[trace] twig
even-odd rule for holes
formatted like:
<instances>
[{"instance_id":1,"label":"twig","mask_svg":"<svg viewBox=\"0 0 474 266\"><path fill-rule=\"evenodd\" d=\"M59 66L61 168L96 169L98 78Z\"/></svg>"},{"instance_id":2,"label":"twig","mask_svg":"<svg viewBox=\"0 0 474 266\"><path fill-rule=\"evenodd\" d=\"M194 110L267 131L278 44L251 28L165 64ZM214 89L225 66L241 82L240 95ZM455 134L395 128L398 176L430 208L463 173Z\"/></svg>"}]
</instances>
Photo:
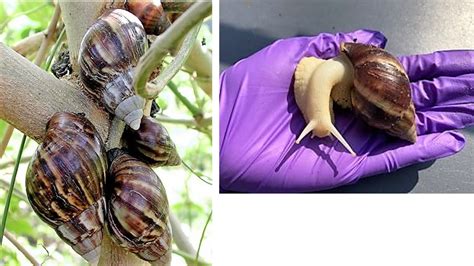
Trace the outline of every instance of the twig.
<instances>
[{"instance_id":1,"label":"twig","mask_svg":"<svg viewBox=\"0 0 474 266\"><path fill-rule=\"evenodd\" d=\"M186 260L194 260L195 258L195 257L180 250L173 249L172 252L173 253L178 255L182 257ZM197 266L210 266L211 264L207 262L201 261L203 260L199 260L198 259Z\"/></svg>"},{"instance_id":2,"label":"twig","mask_svg":"<svg viewBox=\"0 0 474 266\"><path fill-rule=\"evenodd\" d=\"M145 86L146 95L150 95L152 99L155 98L178 72L182 67L186 61L190 53L200 28L200 24L194 27L185 37L184 41L182 42L181 46L173 60L169 63L167 67L155 78L153 82L153 86Z\"/></svg>"},{"instance_id":3,"label":"twig","mask_svg":"<svg viewBox=\"0 0 474 266\"><path fill-rule=\"evenodd\" d=\"M155 117L156 120L160 122L175 124L180 124L188 126L192 126L199 127L199 126L206 127L212 124L212 117L204 117L199 123L194 119L186 119L174 118L159 114L158 113Z\"/></svg>"},{"instance_id":4,"label":"twig","mask_svg":"<svg viewBox=\"0 0 474 266\"><path fill-rule=\"evenodd\" d=\"M146 101L144 109L144 116L150 116L153 102L154 101L149 99L147 100Z\"/></svg>"},{"instance_id":5,"label":"twig","mask_svg":"<svg viewBox=\"0 0 474 266\"><path fill-rule=\"evenodd\" d=\"M0 169L2 169L12 165L15 164L16 160L11 160L0 164ZM28 157L23 157L21 158L20 163L25 163L30 161L32 157L33 156L26 156ZM25 144L25 148L27 146L26 142Z\"/></svg>"},{"instance_id":6,"label":"twig","mask_svg":"<svg viewBox=\"0 0 474 266\"><path fill-rule=\"evenodd\" d=\"M20 160L22 155L23 149L26 139L26 135L23 135L22 141L20 147L18 154L17 159L10 183L10 186L8 191L4 210L2 219L2 223L0 226L0 245L1 245L3 237L7 219L10 202L14 188L14 186L18 169L20 164L19 161Z\"/></svg>"},{"instance_id":7,"label":"twig","mask_svg":"<svg viewBox=\"0 0 474 266\"><path fill-rule=\"evenodd\" d=\"M146 98L154 98L154 95L147 95L146 88L146 84L153 70L157 68L166 55L196 24L200 23L203 19L211 14L212 4L211 2L201 2L192 5L187 11L162 34L157 37L145 55L141 57L136 69L134 79L134 86L138 94Z\"/></svg>"},{"instance_id":8,"label":"twig","mask_svg":"<svg viewBox=\"0 0 474 266\"><path fill-rule=\"evenodd\" d=\"M199 260L199 255L202 244L207 227L211 219L212 215L212 209L209 215L205 225L203 229L199 243L197 253L196 251L195 263L197 266L197 264Z\"/></svg>"},{"instance_id":9,"label":"twig","mask_svg":"<svg viewBox=\"0 0 474 266\"><path fill-rule=\"evenodd\" d=\"M41 265L35 258L32 254L29 253L27 249L20 244L12 234L7 231L5 231L5 235L8 240L27 258L34 266L37 266Z\"/></svg>"},{"instance_id":10,"label":"twig","mask_svg":"<svg viewBox=\"0 0 474 266\"><path fill-rule=\"evenodd\" d=\"M61 45L62 41L63 38L66 31L64 27L61 31L55 44L53 47L51 55L48 59L45 65L45 70L49 71L51 66L52 61L54 58L60 45Z\"/></svg>"},{"instance_id":11,"label":"twig","mask_svg":"<svg viewBox=\"0 0 474 266\"><path fill-rule=\"evenodd\" d=\"M13 45L12 49L23 56L26 56L38 50L42 42L45 37L46 32L44 30L43 32L39 32L31 35L21 40Z\"/></svg>"},{"instance_id":12,"label":"twig","mask_svg":"<svg viewBox=\"0 0 474 266\"><path fill-rule=\"evenodd\" d=\"M201 174L199 174L196 172L189 166L183 161L182 162L182 163L185 167L187 169L202 181L209 185L213 185L212 184L209 180L210 178L206 176L206 177L208 180L205 180L203 177L205 176Z\"/></svg>"},{"instance_id":13,"label":"twig","mask_svg":"<svg viewBox=\"0 0 474 266\"><path fill-rule=\"evenodd\" d=\"M195 1L183 1L167 0L163 0L165 1L161 1L161 3L165 12L170 13L181 13L186 11L194 2Z\"/></svg>"},{"instance_id":14,"label":"twig","mask_svg":"<svg viewBox=\"0 0 474 266\"><path fill-rule=\"evenodd\" d=\"M188 254L195 255L196 251L183 231L180 223L176 216L170 211L170 221L172 229L173 238L179 250L181 250L187 253ZM188 265L192 265L193 261L192 259L186 259Z\"/></svg>"},{"instance_id":15,"label":"twig","mask_svg":"<svg viewBox=\"0 0 474 266\"><path fill-rule=\"evenodd\" d=\"M12 125L8 124L7 128L4 135L1 143L0 144L0 158L2 158L4 154L10 140L14 130L14 128Z\"/></svg>"},{"instance_id":16,"label":"twig","mask_svg":"<svg viewBox=\"0 0 474 266\"><path fill-rule=\"evenodd\" d=\"M21 191L18 188L14 188L13 190L13 194L18 198L26 202L28 202L27 196ZM0 179L0 186L5 188L6 191L10 186L10 185L7 181L3 180Z\"/></svg>"},{"instance_id":17,"label":"twig","mask_svg":"<svg viewBox=\"0 0 474 266\"><path fill-rule=\"evenodd\" d=\"M47 34L46 32L46 37L43 41L41 45L34 61L35 65L40 66L44 59L48 51L49 44L51 43L54 37L54 34L56 30L57 23L59 19L61 12L59 5L56 5L54 14L48 27Z\"/></svg>"},{"instance_id":18,"label":"twig","mask_svg":"<svg viewBox=\"0 0 474 266\"><path fill-rule=\"evenodd\" d=\"M193 105L185 96L180 93L175 83L171 81L167 84L167 85L175 95L185 106L188 110L192 113L193 117L202 117L202 113L200 109Z\"/></svg>"}]
</instances>

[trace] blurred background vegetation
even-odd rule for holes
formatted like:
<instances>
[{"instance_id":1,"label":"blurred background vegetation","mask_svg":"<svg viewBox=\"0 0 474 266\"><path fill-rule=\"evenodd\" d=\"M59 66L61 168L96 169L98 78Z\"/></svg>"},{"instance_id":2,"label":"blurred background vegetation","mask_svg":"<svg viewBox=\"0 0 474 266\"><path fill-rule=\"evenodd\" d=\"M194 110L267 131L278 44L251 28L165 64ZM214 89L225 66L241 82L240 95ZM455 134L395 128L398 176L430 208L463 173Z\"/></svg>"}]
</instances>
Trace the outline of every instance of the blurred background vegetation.
<instances>
[{"instance_id":1,"label":"blurred background vegetation","mask_svg":"<svg viewBox=\"0 0 474 266\"><path fill-rule=\"evenodd\" d=\"M57 236L55 232L38 218L31 208L25 193L25 175L29 160L38 144L28 138L21 158L5 229L43 265L86 265L85 261ZM194 247L198 248L204 227L212 208L212 187L199 179L184 166L156 168L155 170L165 185L171 208L180 220L185 231ZM172 90L166 87L156 100L161 110L158 118L175 121L164 123L177 147L178 152L186 164L204 179L211 176L211 126L205 127L196 126L193 115ZM45 30L54 12L54 5L47 1L8 1L0 3L0 41L11 47L19 41L37 32ZM0 162L0 215L3 215L7 194L23 134L15 129ZM207 117L212 113L210 99L198 88L189 71L180 71L172 81L183 95ZM0 247L0 265L29 265L30 263L5 236ZM208 239L212 239L212 219L203 237L200 253L209 262L212 252L211 244ZM210 19L202 25L198 39L209 47L212 42ZM0 119L0 143L4 141L8 124ZM180 256L173 254L173 265L187 265ZM33 59L35 55L31 55L26 58Z\"/></svg>"}]
</instances>

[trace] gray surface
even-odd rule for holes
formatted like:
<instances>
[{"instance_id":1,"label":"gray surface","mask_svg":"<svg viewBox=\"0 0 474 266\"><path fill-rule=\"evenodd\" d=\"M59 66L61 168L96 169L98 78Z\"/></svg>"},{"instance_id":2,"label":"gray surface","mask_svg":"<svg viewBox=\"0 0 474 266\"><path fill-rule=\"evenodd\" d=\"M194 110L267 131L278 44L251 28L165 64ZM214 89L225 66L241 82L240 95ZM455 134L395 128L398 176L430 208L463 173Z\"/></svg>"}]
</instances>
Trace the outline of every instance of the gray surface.
<instances>
[{"instance_id":1,"label":"gray surface","mask_svg":"<svg viewBox=\"0 0 474 266\"><path fill-rule=\"evenodd\" d=\"M398 55L429 53L437 50L460 49L474 49L474 2L450 1L382 1L377 0L365 1L296 1L270 0L250 1L220 0L220 67L221 71L239 60L248 56L276 40L282 38L305 35L316 35L321 32L346 32L361 28L381 30L388 39L387 49L392 53ZM453 156L405 168L393 173L366 178L356 184L335 189L329 192L474 192L474 128L462 130L466 138L466 145L461 152Z\"/></svg>"}]
</instances>

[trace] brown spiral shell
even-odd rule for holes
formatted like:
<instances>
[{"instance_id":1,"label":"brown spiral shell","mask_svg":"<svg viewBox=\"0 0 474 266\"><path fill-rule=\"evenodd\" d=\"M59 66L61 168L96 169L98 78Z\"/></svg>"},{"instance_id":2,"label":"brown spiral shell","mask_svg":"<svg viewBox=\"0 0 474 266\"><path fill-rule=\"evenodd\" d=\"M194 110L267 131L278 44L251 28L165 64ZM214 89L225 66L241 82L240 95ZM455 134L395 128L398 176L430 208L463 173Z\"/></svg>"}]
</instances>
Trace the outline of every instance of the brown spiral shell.
<instances>
[{"instance_id":1,"label":"brown spiral shell","mask_svg":"<svg viewBox=\"0 0 474 266\"><path fill-rule=\"evenodd\" d=\"M125 4L125 8L130 12L136 16L142 23L144 27L147 34L158 35L164 32L171 24L171 23L166 14L160 0L127 0Z\"/></svg>"},{"instance_id":2,"label":"brown spiral shell","mask_svg":"<svg viewBox=\"0 0 474 266\"><path fill-rule=\"evenodd\" d=\"M107 227L113 241L126 250L134 253L141 258L148 261L166 260L171 250L171 229L169 223L169 213L167 195L164 187L159 178L151 168L146 164L138 160L119 149L111 149L108 154L110 164L108 182L110 185L106 193L108 210L107 219Z\"/></svg>"},{"instance_id":3,"label":"brown spiral shell","mask_svg":"<svg viewBox=\"0 0 474 266\"><path fill-rule=\"evenodd\" d=\"M341 52L347 56L353 65L354 69L354 87L351 91L351 97L352 107L359 116L371 126L381 129L389 134L411 142L416 142L415 110L411 97L410 83L408 77L399 61L393 56L384 50L378 47L357 43L341 43Z\"/></svg>"},{"instance_id":4,"label":"brown spiral shell","mask_svg":"<svg viewBox=\"0 0 474 266\"><path fill-rule=\"evenodd\" d=\"M100 253L100 245L102 240L105 209L105 201L103 195L103 184L105 180L107 165L106 153L101 139L93 125L82 115L62 112L56 114L49 120L44 141L37 149L29 165L26 176L26 190L29 201L33 209L43 221L55 229L56 233L79 254L90 262L97 260Z\"/></svg>"},{"instance_id":5,"label":"brown spiral shell","mask_svg":"<svg viewBox=\"0 0 474 266\"><path fill-rule=\"evenodd\" d=\"M180 164L181 160L177 152L175 144L171 139L165 127L161 123L150 117L144 116L141 121L140 127L137 131L126 128L124 136L128 149L132 155L138 158L153 167L164 166L175 166Z\"/></svg>"},{"instance_id":6,"label":"brown spiral shell","mask_svg":"<svg viewBox=\"0 0 474 266\"><path fill-rule=\"evenodd\" d=\"M142 110L146 101L136 94L132 84L133 67L136 66L140 58L145 52L148 47L148 43L145 31L140 21L132 14L126 10L118 9L106 11L88 30L82 39L79 55L80 76L88 91L103 102L108 110L124 121L133 128L137 129L143 114Z\"/></svg>"}]
</instances>

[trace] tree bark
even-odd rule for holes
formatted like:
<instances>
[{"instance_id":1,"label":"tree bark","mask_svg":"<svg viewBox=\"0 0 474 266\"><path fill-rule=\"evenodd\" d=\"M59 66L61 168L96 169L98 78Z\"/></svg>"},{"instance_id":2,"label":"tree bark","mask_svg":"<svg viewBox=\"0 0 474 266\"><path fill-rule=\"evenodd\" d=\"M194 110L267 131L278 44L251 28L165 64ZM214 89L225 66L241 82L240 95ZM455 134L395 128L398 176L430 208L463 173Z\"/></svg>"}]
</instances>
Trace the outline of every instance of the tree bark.
<instances>
[{"instance_id":1,"label":"tree bark","mask_svg":"<svg viewBox=\"0 0 474 266\"><path fill-rule=\"evenodd\" d=\"M62 17L65 24L66 31L68 38L68 43L70 58L73 69L77 74L79 69L77 63L78 55L81 41L87 30L103 12L104 9L107 3L104 1L60 1L59 4L62 11Z\"/></svg>"},{"instance_id":2,"label":"tree bark","mask_svg":"<svg viewBox=\"0 0 474 266\"><path fill-rule=\"evenodd\" d=\"M89 98L84 93L71 83L56 79L53 75L49 74L6 46L0 42L0 81L0 118L4 120L36 141L40 143L45 133L45 126L48 120L54 113L64 111L78 113L84 113L89 120L95 125L99 133L104 140L108 137L109 116L104 110L100 108Z\"/></svg>"}]
</instances>

